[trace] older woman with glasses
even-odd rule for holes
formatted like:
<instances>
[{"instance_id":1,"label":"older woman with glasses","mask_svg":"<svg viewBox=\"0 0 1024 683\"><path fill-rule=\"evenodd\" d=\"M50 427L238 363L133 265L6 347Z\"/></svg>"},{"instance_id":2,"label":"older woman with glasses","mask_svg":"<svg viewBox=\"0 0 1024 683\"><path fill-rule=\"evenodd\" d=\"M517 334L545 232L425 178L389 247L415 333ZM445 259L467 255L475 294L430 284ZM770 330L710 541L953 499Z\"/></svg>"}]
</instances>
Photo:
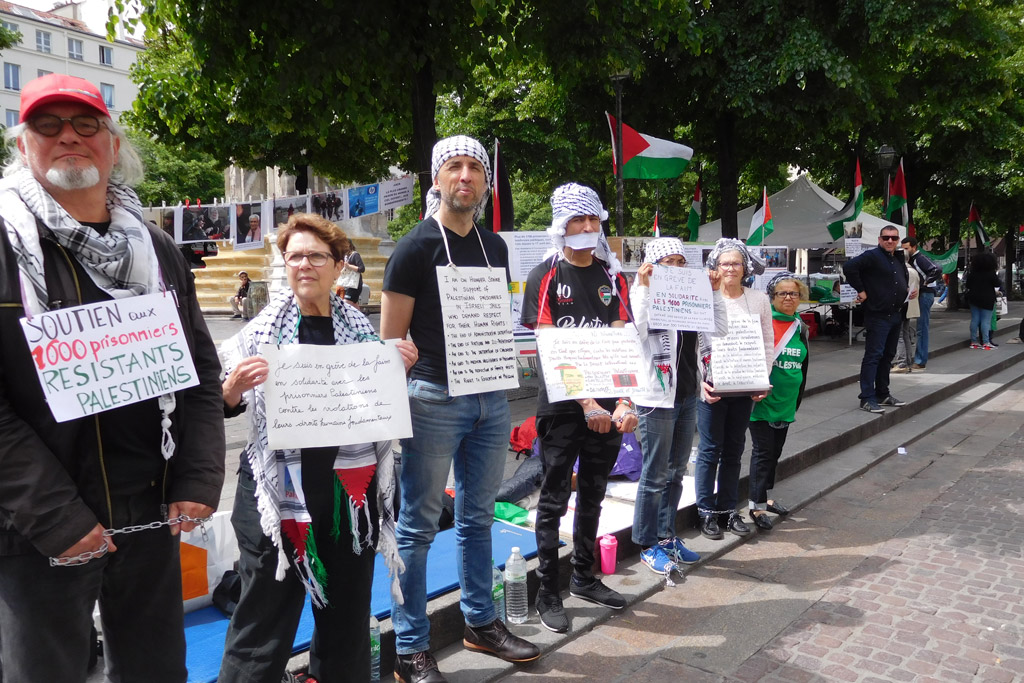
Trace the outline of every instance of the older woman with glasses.
<instances>
[{"instance_id":1,"label":"older woman with glasses","mask_svg":"<svg viewBox=\"0 0 1024 683\"><path fill-rule=\"evenodd\" d=\"M806 284L793 274L786 271L774 277L767 286L767 292L772 308L772 321L774 336L773 362L770 377L772 391L766 398L755 405L752 412L749 426L752 442L749 481L749 505L751 518L759 530L770 530L773 526L767 512L785 516L790 511L777 500L769 498L769 492L774 486L777 466L785 443L789 427L800 404L806 382L809 351L807 332L796 312L801 299L807 300L809 294Z\"/></svg>"},{"instance_id":2,"label":"older woman with glasses","mask_svg":"<svg viewBox=\"0 0 1024 683\"><path fill-rule=\"evenodd\" d=\"M391 441L335 447L270 450L267 445L267 416L263 387L271 368L257 353L261 344L294 344L343 345L378 339L368 319L333 294L333 285L339 274L350 242L338 227L317 214L293 214L277 235L277 244L284 257L289 287L282 292L221 349L227 375L222 385L226 416L232 416L250 406L250 439L242 455L232 520L240 550L241 595L229 627L218 681L277 681L282 680L307 592L312 599L315 627L308 672L320 682L367 681L370 677L369 618L375 547L393 572L399 568L391 504L394 494L394 466ZM417 359L417 350L411 341L396 342L407 371Z\"/></svg>"},{"instance_id":3,"label":"older woman with glasses","mask_svg":"<svg viewBox=\"0 0 1024 683\"><path fill-rule=\"evenodd\" d=\"M741 460L745 444L745 436L754 402L762 400L766 394L720 395L715 393L713 370L712 335L701 331L698 338L698 360L701 377L701 396L697 408L697 424L700 441L695 472L696 494L701 533L708 538L719 540L723 538L720 522L733 534L746 535L751 531L736 511ZM764 293L743 287L743 280L763 270L763 264L756 262L743 243L735 239L723 238L718 241L708 256L706 268L719 274L723 299L729 322L730 330L726 337L734 333L733 325L749 320L760 329L767 373L772 365L773 333L770 303Z\"/></svg>"}]
</instances>

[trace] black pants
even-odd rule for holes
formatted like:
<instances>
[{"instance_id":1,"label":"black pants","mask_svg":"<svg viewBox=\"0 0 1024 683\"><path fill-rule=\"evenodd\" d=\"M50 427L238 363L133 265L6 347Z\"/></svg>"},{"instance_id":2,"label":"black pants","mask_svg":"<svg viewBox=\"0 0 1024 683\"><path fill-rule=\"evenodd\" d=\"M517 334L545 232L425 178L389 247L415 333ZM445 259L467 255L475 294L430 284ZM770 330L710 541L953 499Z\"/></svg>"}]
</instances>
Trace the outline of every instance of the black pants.
<instances>
[{"instance_id":1,"label":"black pants","mask_svg":"<svg viewBox=\"0 0 1024 683\"><path fill-rule=\"evenodd\" d=\"M232 518L240 552L239 573L242 579L241 595L228 630L218 683L276 683L282 679L290 656L306 593L301 581L290 566L283 582L275 579L278 551L269 538L262 533L253 477L243 454ZM317 541L318 555L329 573L326 588L328 604L324 609L313 609L315 628L311 643L309 673L323 683L351 682L364 683L370 679L369 616L374 560L373 548L364 548L359 556L352 553L352 539L343 510L338 541L330 536L333 517L333 458L311 458L304 452L302 457L303 489L312 520L312 532ZM367 502L376 498L375 479L367 493Z\"/></svg>"},{"instance_id":2,"label":"black pants","mask_svg":"<svg viewBox=\"0 0 1024 683\"><path fill-rule=\"evenodd\" d=\"M749 426L752 444L749 474L749 499L753 507L758 504L762 510L768 499L766 494L774 487L777 465L782 453L788 432L789 424L781 428L775 428L765 421L752 421Z\"/></svg>"},{"instance_id":3,"label":"black pants","mask_svg":"<svg viewBox=\"0 0 1024 683\"><path fill-rule=\"evenodd\" d=\"M582 579L592 578L597 530L608 477L616 460L621 442L621 434L613 427L608 434L600 434L589 429L581 415L570 414L538 417L537 426L544 466L544 472L536 520L536 534L539 564L537 572L541 591L555 594L559 592L558 554L559 540L559 520L567 512L574 463L578 459L576 510L573 531L574 550L571 561L576 576Z\"/></svg>"},{"instance_id":4,"label":"black pants","mask_svg":"<svg viewBox=\"0 0 1024 683\"><path fill-rule=\"evenodd\" d=\"M48 559L37 553L0 557L0 652L5 680L20 683L41 683L85 681L93 641L91 630L93 606L99 599L102 622L106 681L125 682L183 683L186 678L179 538L164 527L114 537L117 551L79 566L49 567ZM137 495L111 498L115 528L161 520L161 493L157 485Z\"/></svg>"}]
</instances>

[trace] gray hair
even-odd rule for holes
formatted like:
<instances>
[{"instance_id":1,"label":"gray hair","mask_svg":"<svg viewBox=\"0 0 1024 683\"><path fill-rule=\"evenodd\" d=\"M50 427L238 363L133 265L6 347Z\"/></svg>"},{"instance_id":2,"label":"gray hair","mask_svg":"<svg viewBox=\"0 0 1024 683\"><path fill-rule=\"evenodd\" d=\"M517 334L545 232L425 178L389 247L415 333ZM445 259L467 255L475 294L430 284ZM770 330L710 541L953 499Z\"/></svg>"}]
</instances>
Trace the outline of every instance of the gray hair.
<instances>
[{"instance_id":1,"label":"gray hair","mask_svg":"<svg viewBox=\"0 0 1024 683\"><path fill-rule=\"evenodd\" d=\"M119 141L118 161L113 166L110 179L111 183L134 186L144 178L144 169L143 164L136 150L130 142L124 129L109 117L97 116L105 124L113 137ZM17 148L16 142L27 130L27 123L20 123L4 130L4 141L7 148L8 158L3 170L3 176L7 177L15 173L25 166L20 152Z\"/></svg>"}]
</instances>

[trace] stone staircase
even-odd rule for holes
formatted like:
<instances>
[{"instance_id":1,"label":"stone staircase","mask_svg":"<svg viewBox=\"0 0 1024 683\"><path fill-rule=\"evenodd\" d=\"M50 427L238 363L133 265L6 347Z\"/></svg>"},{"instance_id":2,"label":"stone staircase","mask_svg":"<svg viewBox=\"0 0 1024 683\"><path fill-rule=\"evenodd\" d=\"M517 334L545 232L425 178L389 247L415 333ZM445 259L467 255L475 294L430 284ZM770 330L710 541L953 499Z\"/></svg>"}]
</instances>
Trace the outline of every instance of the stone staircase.
<instances>
[{"instance_id":1,"label":"stone staircase","mask_svg":"<svg viewBox=\"0 0 1024 683\"><path fill-rule=\"evenodd\" d=\"M237 275L238 271L245 270L253 281L272 280L275 276L275 260L281 265L272 236L264 239L264 248L236 251L230 242L218 242L219 252L217 256L206 258L206 268L193 270L196 280L197 299L204 313L230 314L231 309L227 299L236 293L239 285ZM365 307L370 311L379 310L381 288L387 257L379 253L380 237L357 237L351 239L367 267L362 279L371 289L369 306ZM283 278L283 269L277 275Z\"/></svg>"}]
</instances>

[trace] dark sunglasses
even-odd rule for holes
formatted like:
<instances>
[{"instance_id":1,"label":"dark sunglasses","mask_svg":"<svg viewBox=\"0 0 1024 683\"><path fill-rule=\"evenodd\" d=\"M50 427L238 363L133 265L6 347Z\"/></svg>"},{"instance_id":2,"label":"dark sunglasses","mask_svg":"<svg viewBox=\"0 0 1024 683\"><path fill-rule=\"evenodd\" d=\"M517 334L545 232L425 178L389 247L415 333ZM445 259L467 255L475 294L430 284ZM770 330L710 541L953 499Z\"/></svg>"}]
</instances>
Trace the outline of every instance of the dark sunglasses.
<instances>
[{"instance_id":1,"label":"dark sunglasses","mask_svg":"<svg viewBox=\"0 0 1024 683\"><path fill-rule=\"evenodd\" d=\"M97 117L90 115L78 115L71 117L61 117L51 114L41 114L31 118L28 122L29 127L37 133L45 137L56 137L62 132L65 122L69 122L76 133L83 137L91 137L98 133L102 126L100 121Z\"/></svg>"},{"instance_id":2,"label":"dark sunglasses","mask_svg":"<svg viewBox=\"0 0 1024 683\"><path fill-rule=\"evenodd\" d=\"M884 241L895 241L899 240L899 236L888 236L884 235L879 238L880 239Z\"/></svg>"}]
</instances>

